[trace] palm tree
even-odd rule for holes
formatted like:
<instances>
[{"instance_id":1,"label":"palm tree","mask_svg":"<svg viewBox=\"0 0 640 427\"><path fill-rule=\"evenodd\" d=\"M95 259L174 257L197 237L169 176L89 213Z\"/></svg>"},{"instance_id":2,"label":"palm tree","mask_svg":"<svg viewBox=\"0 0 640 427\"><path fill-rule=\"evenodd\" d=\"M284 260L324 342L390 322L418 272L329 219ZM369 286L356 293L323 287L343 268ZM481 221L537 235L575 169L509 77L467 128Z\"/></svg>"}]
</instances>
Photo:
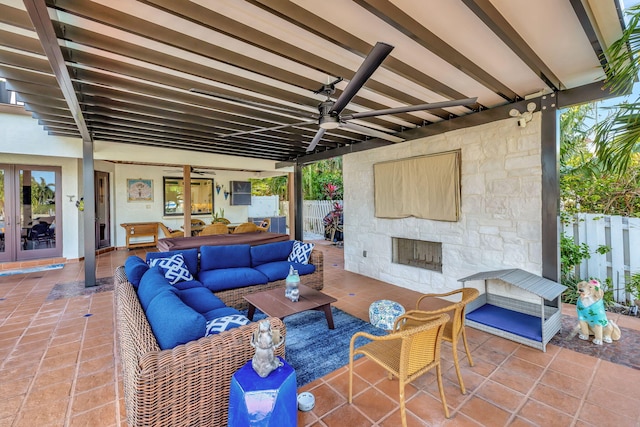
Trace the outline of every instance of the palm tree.
<instances>
[{"instance_id":1,"label":"palm tree","mask_svg":"<svg viewBox=\"0 0 640 427\"><path fill-rule=\"evenodd\" d=\"M627 170L631 160L640 150L640 98L633 102L621 104L612 110L612 114L596 126L595 142L597 154L607 171L621 175ZM640 5L627 9L630 19L622 36L608 48L606 54L609 59L609 66L606 70L608 88L615 92L624 93L630 93L634 82L637 78L640 70Z\"/></svg>"}]
</instances>

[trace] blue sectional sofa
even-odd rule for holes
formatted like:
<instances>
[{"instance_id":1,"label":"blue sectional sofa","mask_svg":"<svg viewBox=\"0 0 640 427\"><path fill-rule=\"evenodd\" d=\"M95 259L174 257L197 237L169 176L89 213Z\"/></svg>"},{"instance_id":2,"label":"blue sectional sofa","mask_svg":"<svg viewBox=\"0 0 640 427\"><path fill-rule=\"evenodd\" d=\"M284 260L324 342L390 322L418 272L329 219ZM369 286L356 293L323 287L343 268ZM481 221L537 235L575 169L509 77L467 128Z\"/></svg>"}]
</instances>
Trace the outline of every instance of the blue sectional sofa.
<instances>
[{"instance_id":1,"label":"blue sectional sofa","mask_svg":"<svg viewBox=\"0 0 640 427\"><path fill-rule=\"evenodd\" d=\"M301 283L318 290L323 289L323 254L318 249L308 253L308 264L289 260L291 253L296 251L294 241L286 241L251 247L243 245L204 247L180 251L147 254L146 260L131 255L122 266L117 268L114 277L114 292L117 334L122 366L127 423L132 426L162 426L185 425L214 426L226 425L231 376L253 357L255 349L249 344L256 324L228 320L242 317L238 311L249 306L241 296L282 286L284 294L285 280L291 265L299 271ZM287 329L278 318L267 318L271 324L285 338ZM275 350L278 356L284 357L284 345Z\"/></svg>"},{"instance_id":2,"label":"blue sectional sofa","mask_svg":"<svg viewBox=\"0 0 640 427\"><path fill-rule=\"evenodd\" d=\"M202 246L198 249L152 253L147 253L147 261L158 258L167 258L177 254L183 255L185 262L194 280L177 282L174 286L181 289L204 286L228 306L238 309L247 309L248 303L241 297L253 293L276 288L280 286L284 287L290 266L297 270L300 276L300 283L317 290L323 290L323 253L316 249L312 249L307 263L287 261L294 248L295 241L284 241L255 246L245 245L211 246Z\"/></svg>"},{"instance_id":3,"label":"blue sectional sofa","mask_svg":"<svg viewBox=\"0 0 640 427\"><path fill-rule=\"evenodd\" d=\"M161 348L168 349L205 336L205 332L218 325L212 320L242 314L237 310L247 307L241 296L283 285L291 267L297 270L303 284L311 285L316 289L322 289L321 266L309 263L311 246L300 242L286 241L257 246L241 245L217 246L204 246L200 248L200 257L197 249L147 254L146 261L136 256L129 257L125 264L126 275L137 291L138 298ZM300 259L292 259L291 253L299 246L305 247L308 254ZM169 321L165 313L173 313ZM228 326L237 325L236 318Z\"/></svg>"}]
</instances>

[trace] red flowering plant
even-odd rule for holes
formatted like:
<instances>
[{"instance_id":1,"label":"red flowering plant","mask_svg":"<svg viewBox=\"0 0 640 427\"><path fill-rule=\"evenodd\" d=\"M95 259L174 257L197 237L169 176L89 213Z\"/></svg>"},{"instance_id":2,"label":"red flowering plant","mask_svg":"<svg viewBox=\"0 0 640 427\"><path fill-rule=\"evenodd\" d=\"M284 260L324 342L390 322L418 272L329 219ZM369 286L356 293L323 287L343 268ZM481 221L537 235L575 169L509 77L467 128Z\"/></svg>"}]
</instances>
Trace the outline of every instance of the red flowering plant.
<instances>
[{"instance_id":1,"label":"red flowering plant","mask_svg":"<svg viewBox=\"0 0 640 427\"><path fill-rule=\"evenodd\" d=\"M324 217L323 222L325 226L325 238L328 238L333 241L342 241L343 239L342 231L343 217L343 206L338 202L333 202L333 210ZM324 187L324 193L329 200L333 200L340 189L335 184L327 183Z\"/></svg>"}]
</instances>

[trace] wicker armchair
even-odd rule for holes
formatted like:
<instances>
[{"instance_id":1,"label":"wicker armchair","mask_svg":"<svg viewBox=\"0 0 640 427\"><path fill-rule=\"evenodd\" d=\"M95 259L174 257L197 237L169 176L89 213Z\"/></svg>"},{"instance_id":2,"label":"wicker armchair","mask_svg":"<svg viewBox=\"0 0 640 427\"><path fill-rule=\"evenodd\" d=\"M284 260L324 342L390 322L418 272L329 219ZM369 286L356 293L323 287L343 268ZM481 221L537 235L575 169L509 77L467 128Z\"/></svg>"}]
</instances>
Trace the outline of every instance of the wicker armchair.
<instances>
[{"instance_id":1,"label":"wicker armchair","mask_svg":"<svg viewBox=\"0 0 640 427\"><path fill-rule=\"evenodd\" d=\"M122 267L117 267L114 277L114 295L116 311L116 328L122 371L127 423L132 427L145 426L176 426L180 425L217 427L227 425L230 386L232 375L252 358L255 350L250 343L256 324L250 324L184 344L169 350L160 350L137 296ZM269 318L272 328L279 331L286 339L286 329L282 321L276 318ZM285 345L276 348L276 354L285 358Z\"/></svg>"},{"instance_id":2,"label":"wicker armchair","mask_svg":"<svg viewBox=\"0 0 640 427\"><path fill-rule=\"evenodd\" d=\"M184 237L184 232L181 230L171 230L166 226L163 223L159 222L159 226L163 233L166 238L180 237Z\"/></svg>"},{"instance_id":3,"label":"wicker armchair","mask_svg":"<svg viewBox=\"0 0 640 427\"><path fill-rule=\"evenodd\" d=\"M241 224L236 227L235 228L233 232L234 234L243 233L256 232L257 230L257 226L255 223L251 222L246 222Z\"/></svg>"},{"instance_id":4,"label":"wicker armchair","mask_svg":"<svg viewBox=\"0 0 640 427\"><path fill-rule=\"evenodd\" d=\"M230 220L227 220L229 219L222 217L218 217L220 218L214 218L213 223L222 223L226 225L230 224Z\"/></svg>"},{"instance_id":5,"label":"wicker armchair","mask_svg":"<svg viewBox=\"0 0 640 427\"><path fill-rule=\"evenodd\" d=\"M405 399L405 386L431 369L435 368L438 385L445 416L449 419L449 413L444 392L440 361L440 349L444 327L449 318L448 314L442 314L438 316L420 317L404 314L400 319L410 320L416 327L409 327L401 326L399 331L383 336L377 336L362 332L358 332L352 336L350 344L349 379L348 401L352 404L353 388L353 366L354 356L360 354L365 356L388 371L390 380L394 375L399 381L399 397L402 426L406 426ZM354 348L357 337L367 337L372 341L358 348Z\"/></svg>"},{"instance_id":6,"label":"wicker armchair","mask_svg":"<svg viewBox=\"0 0 640 427\"><path fill-rule=\"evenodd\" d=\"M216 222L205 226L199 234L199 236L211 235L224 234L228 234L229 232L227 225L224 224L220 222Z\"/></svg>"},{"instance_id":7,"label":"wicker armchair","mask_svg":"<svg viewBox=\"0 0 640 427\"><path fill-rule=\"evenodd\" d=\"M462 394L466 394L466 391L460 370L457 346L458 342L461 336L470 366L474 366L473 360L471 356L466 336L465 327L465 309L467 304L476 299L479 295L479 291L474 288L462 288L450 292L438 294L426 294L421 296L416 303L416 310L409 310L406 314L421 316L431 316L446 313L450 314L450 319L445 327L442 339L452 343L453 360ZM431 310L424 308L429 306L429 298L437 298L441 299L448 297L459 297L460 301L452 303L440 308ZM411 320L404 321L411 323Z\"/></svg>"},{"instance_id":8,"label":"wicker armchair","mask_svg":"<svg viewBox=\"0 0 640 427\"><path fill-rule=\"evenodd\" d=\"M257 231L265 232L269 231L271 220L270 218L264 218L261 222L257 227Z\"/></svg>"}]
</instances>

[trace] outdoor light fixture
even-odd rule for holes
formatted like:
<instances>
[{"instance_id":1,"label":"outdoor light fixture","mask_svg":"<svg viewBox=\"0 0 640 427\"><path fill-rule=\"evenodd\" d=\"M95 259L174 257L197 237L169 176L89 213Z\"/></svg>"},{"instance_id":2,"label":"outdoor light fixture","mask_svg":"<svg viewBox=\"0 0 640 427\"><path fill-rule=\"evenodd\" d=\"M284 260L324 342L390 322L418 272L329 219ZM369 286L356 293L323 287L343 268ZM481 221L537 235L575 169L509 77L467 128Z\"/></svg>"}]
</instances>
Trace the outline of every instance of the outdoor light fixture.
<instances>
[{"instance_id":1,"label":"outdoor light fixture","mask_svg":"<svg viewBox=\"0 0 640 427\"><path fill-rule=\"evenodd\" d=\"M532 113L536 110L536 105L533 101L527 104L527 112L520 113L516 108L509 110L509 115L512 117L518 118L518 126L523 128L526 127L527 123L532 120L533 115Z\"/></svg>"}]
</instances>

